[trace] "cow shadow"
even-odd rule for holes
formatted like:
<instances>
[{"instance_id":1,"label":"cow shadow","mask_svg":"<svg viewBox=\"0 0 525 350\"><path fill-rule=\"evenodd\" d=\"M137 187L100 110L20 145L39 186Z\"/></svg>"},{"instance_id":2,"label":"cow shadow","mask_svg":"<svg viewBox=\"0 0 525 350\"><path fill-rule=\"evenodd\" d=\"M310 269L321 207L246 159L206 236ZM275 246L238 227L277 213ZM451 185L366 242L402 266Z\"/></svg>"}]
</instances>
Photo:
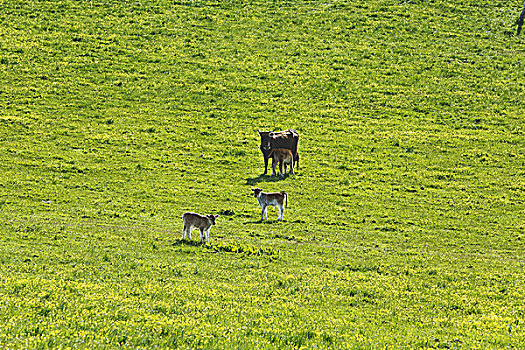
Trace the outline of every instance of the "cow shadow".
<instances>
[{"instance_id":1,"label":"cow shadow","mask_svg":"<svg viewBox=\"0 0 525 350\"><path fill-rule=\"evenodd\" d=\"M270 175L265 175L263 174L256 177L247 179L246 182L247 185L255 185L263 182L268 183L278 182L282 180L286 179L289 177L289 173L284 176L278 175L274 176Z\"/></svg>"}]
</instances>

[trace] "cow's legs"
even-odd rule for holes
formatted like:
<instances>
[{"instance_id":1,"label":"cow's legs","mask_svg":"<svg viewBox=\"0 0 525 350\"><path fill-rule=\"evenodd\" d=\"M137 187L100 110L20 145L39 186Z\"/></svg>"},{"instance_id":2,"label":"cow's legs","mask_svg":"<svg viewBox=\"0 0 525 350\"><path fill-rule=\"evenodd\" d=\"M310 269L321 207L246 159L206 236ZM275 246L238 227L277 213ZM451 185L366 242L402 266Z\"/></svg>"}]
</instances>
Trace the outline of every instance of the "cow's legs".
<instances>
[{"instance_id":1,"label":"cow's legs","mask_svg":"<svg viewBox=\"0 0 525 350\"><path fill-rule=\"evenodd\" d=\"M272 170L273 168L272 176L276 176L276 169L277 163L273 158L272 160Z\"/></svg>"},{"instance_id":2,"label":"cow's legs","mask_svg":"<svg viewBox=\"0 0 525 350\"><path fill-rule=\"evenodd\" d=\"M263 221L266 217L267 219L267 208L268 207L264 206L262 208L262 214L261 221Z\"/></svg>"},{"instance_id":3,"label":"cow's legs","mask_svg":"<svg viewBox=\"0 0 525 350\"><path fill-rule=\"evenodd\" d=\"M264 157L265 169L263 175L266 175L268 170L268 157L267 157L263 155Z\"/></svg>"},{"instance_id":4,"label":"cow's legs","mask_svg":"<svg viewBox=\"0 0 525 350\"><path fill-rule=\"evenodd\" d=\"M200 240L201 244L203 243L204 231L203 229L200 229Z\"/></svg>"},{"instance_id":5,"label":"cow's legs","mask_svg":"<svg viewBox=\"0 0 525 350\"><path fill-rule=\"evenodd\" d=\"M293 160L290 164L290 171L291 175L295 175L294 168Z\"/></svg>"},{"instance_id":6,"label":"cow's legs","mask_svg":"<svg viewBox=\"0 0 525 350\"><path fill-rule=\"evenodd\" d=\"M206 239L206 243L209 244L209 234L210 228L207 228L209 229L205 231Z\"/></svg>"},{"instance_id":7,"label":"cow's legs","mask_svg":"<svg viewBox=\"0 0 525 350\"><path fill-rule=\"evenodd\" d=\"M283 166L284 162L281 160L279 162L279 169L281 176L284 176L283 171ZM286 165L284 165L285 169L285 173L286 171Z\"/></svg>"},{"instance_id":8,"label":"cow's legs","mask_svg":"<svg viewBox=\"0 0 525 350\"><path fill-rule=\"evenodd\" d=\"M185 226L184 225L182 235L182 239L185 239L186 237L186 232L188 228L189 227Z\"/></svg>"}]
</instances>

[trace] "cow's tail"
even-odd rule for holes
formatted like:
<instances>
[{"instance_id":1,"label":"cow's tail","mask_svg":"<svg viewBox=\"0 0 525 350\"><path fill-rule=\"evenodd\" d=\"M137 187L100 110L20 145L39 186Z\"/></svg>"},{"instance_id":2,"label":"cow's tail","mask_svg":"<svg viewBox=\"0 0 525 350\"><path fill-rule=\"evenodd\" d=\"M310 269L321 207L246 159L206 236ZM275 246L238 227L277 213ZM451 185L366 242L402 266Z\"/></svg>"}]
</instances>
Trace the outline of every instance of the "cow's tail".
<instances>
[{"instance_id":1,"label":"cow's tail","mask_svg":"<svg viewBox=\"0 0 525 350\"><path fill-rule=\"evenodd\" d=\"M285 207L287 207L288 197L287 193L285 191L281 191L281 194L284 195L285 201Z\"/></svg>"}]
</instances>

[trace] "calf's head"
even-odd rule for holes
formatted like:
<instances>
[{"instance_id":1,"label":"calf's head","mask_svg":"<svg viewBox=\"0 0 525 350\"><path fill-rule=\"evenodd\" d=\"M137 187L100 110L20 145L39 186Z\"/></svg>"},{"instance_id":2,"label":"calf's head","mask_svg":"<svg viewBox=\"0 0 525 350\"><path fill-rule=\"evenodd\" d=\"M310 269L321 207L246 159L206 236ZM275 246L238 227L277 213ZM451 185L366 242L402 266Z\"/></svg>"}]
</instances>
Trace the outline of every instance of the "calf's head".
<instances>
[{"instance_id":1,"label":"calf's head","mask_svg":"<svg viewBox=\"0 0 525 350\"><path fill-rule=\"evenodd\" d=\"M216 218L220 216L219 215L215 215L211 214L213 215L206 215L206 216L212 225L216 225Z\"/></svg>"},{"instance_id":2,"label":"calf's head","mask_svg":"<svg viewBox=\"0 0 525 350\"><path fill-rule=\"evenodd\" d=\"M254 197L258 197L258 196L262 191L263 190L258 188L252 189L254 188L250 189L253 191Z\"/></svg>"}]
</instances>

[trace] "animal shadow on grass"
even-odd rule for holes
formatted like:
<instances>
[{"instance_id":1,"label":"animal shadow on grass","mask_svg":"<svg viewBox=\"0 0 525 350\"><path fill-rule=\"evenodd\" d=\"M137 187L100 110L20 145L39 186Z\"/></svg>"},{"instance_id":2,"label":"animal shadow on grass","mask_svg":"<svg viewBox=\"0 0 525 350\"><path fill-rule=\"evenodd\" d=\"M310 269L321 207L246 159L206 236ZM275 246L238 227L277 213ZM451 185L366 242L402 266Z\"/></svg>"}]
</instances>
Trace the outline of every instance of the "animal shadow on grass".
<instances>
[{"instance_id":1,"label":"animal shadow on grass","mask_svg":"<svg viewBox=\"0 0 525 350\"><path fill-rule=\"evenodd\" d=\"M244 222L244 224L276 224L282 222L287 220L285 220L281 221L277 219L273 220L266 220L262 221L259 219L257 220L256 220Z\"/></svg>"},{"instance_id":2,"label":"animal shadow on grass","mask_svg":"<svg viewBox=\"0 0 525 350\"><path fill-rule=\"evenodd\" d=\"M176 239L172 244L172 246L188 246L199 247L205 245L207 244L205 242L201 243L200 240L201 239L194 239L190 240L184 239Z\"/></svg>"},{"instance_id":3,"label":"animal shadow on grass","mask_svg":"<svg viewBox=\"0 0 525 350\"><path fill-rule=\"evenodd\" d=\"M247 185L255 185L262 182L268 182L266 183L273 182L278 182L287 178L288 178L289 174L286 174L284 177L279 175L274 176L268 175L260 175L256 177L247 179L246 182Z\"/></svg>"}]
</instances>

